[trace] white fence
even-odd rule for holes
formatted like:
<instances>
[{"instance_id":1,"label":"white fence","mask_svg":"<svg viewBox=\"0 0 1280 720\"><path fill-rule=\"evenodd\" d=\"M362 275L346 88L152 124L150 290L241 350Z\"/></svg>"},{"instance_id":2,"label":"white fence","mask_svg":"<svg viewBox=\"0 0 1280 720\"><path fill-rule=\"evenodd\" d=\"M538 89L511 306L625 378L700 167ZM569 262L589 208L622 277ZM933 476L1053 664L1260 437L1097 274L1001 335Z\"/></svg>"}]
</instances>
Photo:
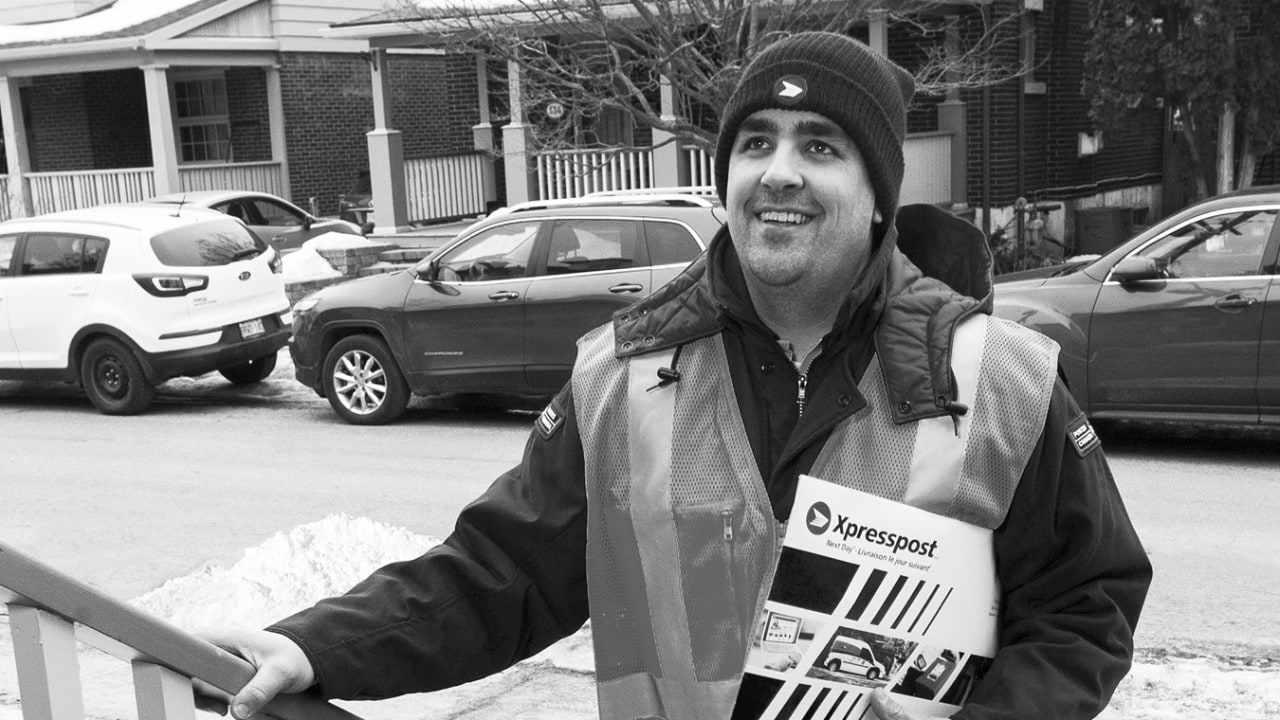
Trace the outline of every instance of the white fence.
<instances>
[{"instance_id":1,"label":"white fence","mask_svg":"<svg viewBox=\"0 0 1280 720\"><path fill-rule=\"evenodd\" d=\"M186 166L180 166L179 173L181 190L188 192L229 189L258 191L280 196L286 196L280 163L276 161L263 162Z\"/></svg>"},{"instance_id":2,"label":"white fence","mask_svg":"<svg viewBox=\"0 0 1280 720\"><path fill-rule=\"evenodd\" d=\"M545 200L580 197L593 192L653 188L653 165L651 148L619 148L612 149L563 151L537 154L536 161L539 198Z\"/></svg>"},{"instance_id":3,"label":"white fence","mask_svg":"<svg viewBox=\"0 0 1280 720\"><path fill-rule=\"evenodd\" d=\"M107 170L90 170L28 173L25 177L30 191L33 212L38 215L53 212L95 206L100 204L141 201L155 195L154 174L150 167Z\"/></svg>"},{"instance_id":4,"label":"white fence","mask_svg":"<svg viewBox=\"0 0 1280 720\"><path fill-rule=\"evenodd\" d=\"M86 170L30 173L25 176L31 196L33 213L40 214L113 203L142 201L156 195L154 172L150 167L102 170ZM235 188L283 195L283 179L279 162L267 162L190 166L179 167L179 177L182 191ZM0 220L11 216L6 177L0 212Z\"/></svg>"},{"instance_id":5,"label":"white fence","mask_svg":"<svg viewBox=\"0 0 1280 720\"><path fill-rule=\"evenodd\" d=\"M481 153L405 160L404 165L409 218L413 221L428 221L476 215L485 212L486 204L484 176L486 157Z\"/></svg>"},{"instance_id":6,"label":"white fence","mask_svg":"<svg viewBox=\"0 0 1280 720\"><path fill-rule=\"evenodd\" d=\"M688 186L714 187L714 158L710 153L698 147L684 147L689 175Z\"/></svg>"},{"instance_id":7,"label":"white fence","mask_svg":"<svg viewBox=\"0 0 1280 720\"><path fill-rule=\"evenodd\" d=\"M13 217L10 210L9 185L9 179L8 175L0 175L0 223Z\"/></svg>"}]
</instances>

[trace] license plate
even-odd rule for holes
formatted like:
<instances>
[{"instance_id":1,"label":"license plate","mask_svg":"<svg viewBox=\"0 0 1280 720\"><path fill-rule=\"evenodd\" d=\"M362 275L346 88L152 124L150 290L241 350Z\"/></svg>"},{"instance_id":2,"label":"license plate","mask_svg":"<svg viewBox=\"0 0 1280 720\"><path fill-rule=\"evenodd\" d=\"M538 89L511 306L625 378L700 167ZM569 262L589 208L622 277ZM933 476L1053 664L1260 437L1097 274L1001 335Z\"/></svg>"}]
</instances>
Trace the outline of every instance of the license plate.
<instances>
[{"instance_id":1,"label":"license plate","mask_svg":"<svg viewBox=\"0 0 1280 720\"><path fill-rule=\"evenodd\" d=\"M254 319L239 323L239 328L242 338L250 338L264 333L265 329L262 319Z\"/></svg>"}]
</instances>

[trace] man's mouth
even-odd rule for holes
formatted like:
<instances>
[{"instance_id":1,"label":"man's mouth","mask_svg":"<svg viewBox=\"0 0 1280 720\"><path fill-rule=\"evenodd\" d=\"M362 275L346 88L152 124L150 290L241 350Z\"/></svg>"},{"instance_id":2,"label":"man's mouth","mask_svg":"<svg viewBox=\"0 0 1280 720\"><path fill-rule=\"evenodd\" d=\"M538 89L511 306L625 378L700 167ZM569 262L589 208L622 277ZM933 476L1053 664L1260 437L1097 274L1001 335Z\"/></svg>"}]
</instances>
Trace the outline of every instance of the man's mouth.
<instances>
[{"instance_id":1,"label":"man's mouth","mask_svg":"<svg viewBox=\"0 0 1280 720\"><path fill-rule=\"evenodd\" d=\"M758 214L758 218L763 222L793 225L802 225L806 224L812 220L812 216L795 212L765 211Z\"/></svg>"}]
</instances>

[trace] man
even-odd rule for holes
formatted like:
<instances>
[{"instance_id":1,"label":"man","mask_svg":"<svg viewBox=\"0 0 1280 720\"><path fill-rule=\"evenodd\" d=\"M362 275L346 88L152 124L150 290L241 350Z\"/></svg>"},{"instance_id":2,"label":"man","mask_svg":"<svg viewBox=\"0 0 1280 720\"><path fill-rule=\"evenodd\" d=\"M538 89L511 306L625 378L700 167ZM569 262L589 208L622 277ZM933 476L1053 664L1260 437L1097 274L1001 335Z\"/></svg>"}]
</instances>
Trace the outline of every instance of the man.
<instances>
[{"instance_id":1,"label":"man","mask_svg":"<svg viewBox=\"0 0 1280 720\"><path fill-rule=\"evenodd\" d=\"M325 697L374 698L447 687L501 670L592 622L602 718L726 718L758 715L760 702L738 695L747 648L773 572L782 525L792 506L798 474L806 473L993 529L1003 597L999 653L957 718L1088 718L1098 713L1129 666L1135 626L1151 572L1087 422L1056 377L1056 346L1041 336L991 317L990 255L975 228L930 206L898 210L906 105L914 89L909 74L844 35L808 33L777 42L748 66L724 113L715 161L717 187L730 218L706 254L672 283L581 339L573 380L540 416L521 462L464 511L451 538L423 557L383 568L352 590L259 632L213 638L253 661L260 670L231 706L244 719L270 695L312 689ZM911 717L881 690L872 706L886 720Z\"/></svg>"}]
</instances>

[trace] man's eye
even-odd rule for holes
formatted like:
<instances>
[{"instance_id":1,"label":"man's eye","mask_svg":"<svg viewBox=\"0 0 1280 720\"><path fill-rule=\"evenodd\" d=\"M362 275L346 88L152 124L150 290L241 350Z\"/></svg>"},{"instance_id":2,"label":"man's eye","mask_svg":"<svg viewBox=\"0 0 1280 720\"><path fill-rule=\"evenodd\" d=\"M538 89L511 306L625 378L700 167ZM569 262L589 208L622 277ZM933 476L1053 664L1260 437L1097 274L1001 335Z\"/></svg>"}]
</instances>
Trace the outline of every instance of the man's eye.
<instances>
[{"instance_id":1,"label":"man's eye","mask_svg":"<svg viewBox=\"0 0 1280 720\"><path fill-rule=\"evenodd\" d=\"M755 150L764 149L769 146L768 140L763 137L755 136L757 137L749 137L745 139L742 145L742 150Z\"/></svg>"},{"instance_id":2,"label":"man's eye","mask_svg":"<svg viewBox=\"0 0 1280 720\"><path fill-rule=\"evenodd\" d=\"M822 141L813 141L810 146L811 151L821 154L835 154L835 149L830 145Z\"/></svg>"}]
</instances>

